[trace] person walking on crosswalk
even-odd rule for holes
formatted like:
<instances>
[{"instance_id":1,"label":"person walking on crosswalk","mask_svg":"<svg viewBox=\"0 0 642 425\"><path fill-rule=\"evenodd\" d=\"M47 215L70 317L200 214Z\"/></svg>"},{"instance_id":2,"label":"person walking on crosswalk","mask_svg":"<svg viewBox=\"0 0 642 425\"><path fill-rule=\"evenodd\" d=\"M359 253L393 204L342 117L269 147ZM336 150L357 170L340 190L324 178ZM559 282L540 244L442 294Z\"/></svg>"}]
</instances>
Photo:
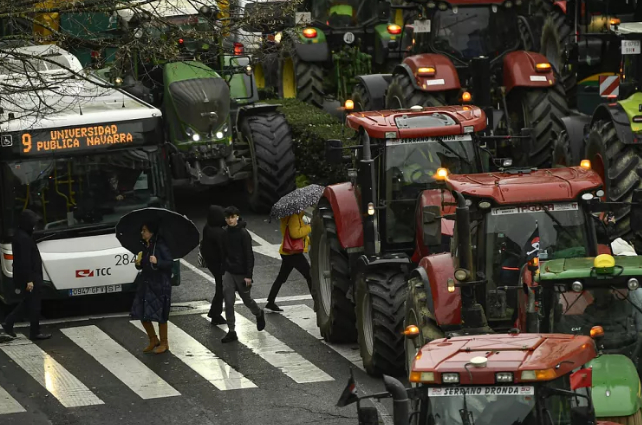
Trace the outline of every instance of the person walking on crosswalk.
<instances>
[{"instance_id":1,"label":"person walking on crosswalk","mask_svg":"<svg viewBox=\"0 0 642 425\"><path fill-rule=\"evenodd\" d=\"M310 265L304 254L308 252L310 239L311 227L308 220L303 211L280 219L280 229L282 236L282 241L279 250L282 260L279 272L272 286L269 294L267 300L266 308L275 311L284 311L276 305L275 301L282 284L286 282L293 269L296 269L305 279L311 294L312 292L310 269ZM299 246L296 250L291 250L292 247L286 247L291 240L298 241Z\"/></svg>"},{"instance_id":2,"label":"person walking on crosswalk","mask_svg":"<svg viewBox=\"0 0 642 425\"><path fill-rule=\"evenodd\" d=\"M257 319L257 330L262 331L265 327L265 313L250 296L253 275L254 259L251 236L246 229L238 225L240 211L234 205L225 209L225 219L227 224L225 242L225 271L223 279L225 310L228 332L222 340L223 343L237 341L238 337L235 331L235 314L234 310L235 300L235 294L237 291L245 306L249 308L252 313Z\"/></svg>"},{"instance_id":3,"label":"person walking on crosswalk","mask_svg":"<svg viewBox=\"0 0 642 425\"><path fill-rule=\"evenodd\" d=\"M171 303L171 279L173 259L169 250L162 238L158 237L159 225L156 221L149 221L142 226L141 233L143 244L143 250L138 254L135 266L140 272L137 291L130 314L133 320L140 320L149 337L149 345L142 351L146 353L153 352L157 354L165 353L169 349L167 325ZM160 341L157 336L152 322L159 322Z\"/></svg>"},{"instance_id":4,"label":"person walking on crosswalk","mask_svg":"<svg viewBox=\"0 0 642 425\"><path fill-rule=\"evenodd\" d=\"M15 322L27 312L30 323L30 340L42 340L50 338L51 334L44 334L40 332L41 293L43 282L42 260L36 243L32 235L39 218L35 212L25 208L20 215L18 225L12 240L13 264L13 277L16 288L24 292L24 297L22 301L8 316L2 326L5 332L12 337L17 337L13 329Z\"/></svg>"},{"instance_id":5,"label":"person walking on crosswalk","mask_svg":"<svg viewBox=\"0 0 642 425\"><path fill-rule=\"evenodd\" d=\"M207 221L203 229L200 251L206 266L212 274L215 280L215 293L208 316L211 320L212 325L226 324L226 320L222 317L224 295L223 294L223 274L225 257L224 254L224 244L225 232L224 228L226 225L225 216L223 207L216 205L211 205L208 212Z\"/></svg>"}]
</instances>

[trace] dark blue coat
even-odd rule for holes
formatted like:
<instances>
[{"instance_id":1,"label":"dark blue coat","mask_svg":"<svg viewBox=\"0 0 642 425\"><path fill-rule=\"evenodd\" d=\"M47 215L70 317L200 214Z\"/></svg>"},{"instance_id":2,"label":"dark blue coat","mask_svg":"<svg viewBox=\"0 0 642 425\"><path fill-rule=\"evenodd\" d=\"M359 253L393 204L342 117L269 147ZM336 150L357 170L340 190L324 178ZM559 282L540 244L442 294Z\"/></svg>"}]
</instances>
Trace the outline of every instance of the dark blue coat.
<instances>
[{"instance_id":1,"label":"dark blue coat","mask_svg":"<svg viewBox=\"0 0 642 425\"><path fill-rule=\"evenodd\" d=\"M137 278L138 286L137 291L131 311L131 317L135 320L150 321L162 323L167 323L171 304L171 278L173 261L170 251L161 239L157 241L153 240L149 246L144 246L142 250L143 255L140 266L135 267L141 271ZM157 256L157 264L154 265L150 263L149 259L151 255Z\"/></svg>"}]
</instances>

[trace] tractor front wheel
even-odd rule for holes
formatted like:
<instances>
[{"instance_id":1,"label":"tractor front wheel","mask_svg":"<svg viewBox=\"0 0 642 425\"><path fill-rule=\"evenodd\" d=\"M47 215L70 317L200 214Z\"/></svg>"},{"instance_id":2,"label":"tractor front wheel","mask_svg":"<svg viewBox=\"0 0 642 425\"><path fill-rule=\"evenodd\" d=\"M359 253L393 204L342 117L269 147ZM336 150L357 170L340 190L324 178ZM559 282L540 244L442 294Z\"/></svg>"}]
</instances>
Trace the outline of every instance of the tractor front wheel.
<instances>
[{"instance_id":1,"label":"tractor front wheel","mask_svg":"<svg viewBox=\"0 0 642 425\"><path fill-rule=\"evenodd\" d=\"M356 307L358 340L364 368L369 375L378 376L385 374L392 376L401 376L404 371L404 340L403 335L404 313L404 304L406 300L407 286L403 272L396 268L385 268L379 267L360 272L356 280Z\"/></svg>"},{"instance_id":2,"label":"tractor front wheel","mask_svg":"<svg viewBox=\"0 0 642 425\"><path fill-rule=\"evenodd\" d=\"M296 188L295 175L295 160L291 130L284 116L276 112L266 112L245 117L240 126L240 130L244 143L248 144L252 162L252 174L246 181L246 187L249 205L252 210L259 213L268 213L273 205L282 197Z\"/></svg>"},{"instance_id":3,"label":"tractor front wheel","mask_svg":"<svg viewBox=\"0 0 642 425\"><path fill-rule=\"evenodd\" d=\"M312 290L317 312L317 324L323 337L326 341L335 343L348 342L355 342L357 338L355 323L355 313L353 304L347 295L351 287L349 269L348 253L340 246L333 210L326 200L322 199L313 214L310 254L311 264Z\"/></svg>"},{"instance_id":4,"label":"tractor front wheel","mask_svg":"<svg viewBox=\"0 0 642 425\"><path fill-rule=\"evenodd\" d=\"M613 123L609 120L601 120L596 122L591 126L586 143L585 158L589 159L593 170L601 176L604 183L606 201L615 202L631 202L634 189L642 188L642 182L637 170L642 166L642 159L639 147L622 143L619 139ZM634 242L636 250L642 249L642 235L634 234L630 229L630 205L613 211L616 219L615 232L610 236L612 240L619 237Z\"/></svg>"},{"instance_id":5,"label":"tractor front wheel","mask_svg":"<svg viewBox=\"0 0 642 425\"><path fill-rule=\"evenodd\" d=\"M514 134L518 134L522 128L531 128L533 137L532 149L528 149L528 141L517 142L516 162L520 165L542 168L547 168L551 166L552 147L551 143L564 128L557 118L567 116L569 111L562 87L558 83L547 89L518 89L508 95L509 105L510 123Z\"/></svg>"},{"instance_id":6,"label":"tractor front wheel","mask_svg":"<svg viewBox=\"0 0 642 425\"><path fill-rule=\"evenodd\" d=\"M279 94L281 98L296 98L304 102L309 103L319 108L323 108L324 99L323 82L323 69L319 64L303 61L297 55L293 45L288 42L284 47L281 59L278 68Z\"/></svg>"},{"instance_id":7,"label":"tractor front wheel","mask_svg":"<svg viewBox=\"0 0 642 425\"><path fill-rule=\"evenodd\" d=\"M445 98L443 93L435 92L430 93L421 91L415 89L409 76L405 74L395 74L386 92L385 105L386 109L405 109L416 105L423 106L442 106L446 104Z\"/></svg>"},{"instance_id":8,"label":"tractor front wheel","mask_svg":"<svg viewBox=\"0 0 642 425\"><path fill-rule=\"evenodd\" d=\"M564 130L559 133L557 137L553 143L553 153L552 164L554 168L561 168L574 166L571 152L570 139L566 130Z\"/></svg>"}]
</instances>

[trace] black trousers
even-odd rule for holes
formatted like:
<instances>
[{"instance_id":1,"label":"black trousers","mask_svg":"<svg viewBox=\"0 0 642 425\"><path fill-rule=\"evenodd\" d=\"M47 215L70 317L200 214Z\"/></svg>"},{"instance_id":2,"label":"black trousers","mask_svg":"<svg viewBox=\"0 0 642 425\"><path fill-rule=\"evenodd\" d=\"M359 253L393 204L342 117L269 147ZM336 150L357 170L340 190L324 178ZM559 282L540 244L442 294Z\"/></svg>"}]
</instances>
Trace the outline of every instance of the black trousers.
<instances>
[{"instance_id":1,"label":"black trousers","mask_svg":"<svg viewBox=\"0 0 642 425\"><path fill-rule=\"evenodd\" d=\"M312 291L311 284L310 265L302 252L298 254L288 255L281 255L282 263L278 275L271 288L267 301L270 302L274 302L282 285L288 278L293 269L295 269L300 273L301 273L306 280L309 290Z\"/></svg>"},{"instance_id":2,"label":"black trousers","mask_svg":"<svg viewBox=\"0 0 642 425\"><path fill-rule=\"evenodd\" d=\"M12 328L17 321L26 316L30 322L30 337L37 336L40 332L40 326L39 322L41 310L41 285L34 282L34 286L31 292L24 291L25 295L23 299L11 313L6 317L5 322L7 326Z\"/></svg>"},{"instance_id":3,"label":"black trousers","mask_svg":"<svg viewBox=\"0 0 642 425\"><path fill-rule=\"evenodd\" d=\"M224 294L223 293L223 275L214 273L211 269L209 269L215 279L215 294L212 301L210 310L207 317L214 318L218 317L222 315L223 307Z\"/></svg>"}]
</instances>

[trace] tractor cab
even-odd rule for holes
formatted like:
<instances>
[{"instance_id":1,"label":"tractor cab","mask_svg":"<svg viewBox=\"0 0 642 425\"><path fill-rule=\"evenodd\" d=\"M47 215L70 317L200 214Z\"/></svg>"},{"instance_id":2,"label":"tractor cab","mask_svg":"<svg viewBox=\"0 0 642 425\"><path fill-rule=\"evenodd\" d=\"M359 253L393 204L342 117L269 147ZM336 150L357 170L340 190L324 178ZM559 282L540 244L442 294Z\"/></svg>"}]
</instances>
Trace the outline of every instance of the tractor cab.
<instances>
[{"instance_id":1,"label":"tractor cab","mask_svg":"<svg viewBox=\"0 0 642 425\"><path fill-rule=\"evenodd\" d=\"M310 12L311 22L312 25L318 25L325 30L337 30L343 32L349 29L356 29L371 25L376 22L385 21L389 10L385 2L381 2L382 6L372 4L373 2L366 0L305 0L303 4L304 9Z\"/></svg>"},{"instance_id":2,"label":"tractor cab","mask_svg":"<svg viewBox=\"0 0 642 425\"><path fill-rule=\"evenodd\" d=\"M594 360L600 357L595 342L587 336L577 337L559 334L513 334L503 334L468 336L436 339L423 346L414 359L409 375L412 388L406 388L396 379L384 375L385 392L361 397L345 397L345 390L337 406L345 406L356 401L360 425L379 423L376 409L362 406L361 400L368 398L375 399L392 398L394 407L392 414L394 425L562 425L613 424L606 421L597 422L590 388L594 380ZM597 380L612 383L616 378L603 376L598 372ZM406 334L417 335L419 330L411 326L406 329ZM348 389L355 383L351 376Z\"/></svg>"}]
</instances>

